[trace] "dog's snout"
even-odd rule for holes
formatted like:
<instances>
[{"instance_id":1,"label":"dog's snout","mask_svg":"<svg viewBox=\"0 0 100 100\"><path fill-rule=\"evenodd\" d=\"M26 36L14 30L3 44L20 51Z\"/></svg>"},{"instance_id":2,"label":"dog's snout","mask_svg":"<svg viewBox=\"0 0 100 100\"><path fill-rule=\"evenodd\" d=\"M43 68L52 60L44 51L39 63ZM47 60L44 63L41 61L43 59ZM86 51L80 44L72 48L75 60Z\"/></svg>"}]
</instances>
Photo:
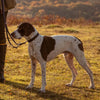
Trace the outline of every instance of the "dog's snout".
<instances>
[{"instance_id":1,"label":"dog's snout","mask_svg":"<svg viewBox=\"0 0 100 100\"><path fill-rule=\"evenodd\" d=\"M11 34L12 37L15 37L15 33L13 31Z\"/></svg>"}]
</instances>

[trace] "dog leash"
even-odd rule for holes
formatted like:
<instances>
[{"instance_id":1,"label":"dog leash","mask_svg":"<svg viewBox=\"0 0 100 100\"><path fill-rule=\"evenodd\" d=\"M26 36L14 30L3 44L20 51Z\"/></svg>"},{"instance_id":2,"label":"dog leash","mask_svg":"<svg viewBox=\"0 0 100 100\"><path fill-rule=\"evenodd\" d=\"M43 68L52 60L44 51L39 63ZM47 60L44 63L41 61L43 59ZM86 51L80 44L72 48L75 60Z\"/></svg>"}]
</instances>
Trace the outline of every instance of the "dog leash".
<instances>
[{"instance_id":1,"label":"dog leash","mask_svg":"<svg viewBox=\"0 0 100 100\"><path fill-rule=\"evenodd\" d=\"M11 35L8 29L6 21L5 14L4 4L4 0L1 0L2 7L2 11L3 15L5 28L6 32L7 39L9 43L13 48L17 48L22 45L26 43L28 41L26 41L22 43L16 43L16 42ZM12 41L13 41L16 46L13 45L10 40L9 37L10 37Z\"/></svg>"}]
</instances>

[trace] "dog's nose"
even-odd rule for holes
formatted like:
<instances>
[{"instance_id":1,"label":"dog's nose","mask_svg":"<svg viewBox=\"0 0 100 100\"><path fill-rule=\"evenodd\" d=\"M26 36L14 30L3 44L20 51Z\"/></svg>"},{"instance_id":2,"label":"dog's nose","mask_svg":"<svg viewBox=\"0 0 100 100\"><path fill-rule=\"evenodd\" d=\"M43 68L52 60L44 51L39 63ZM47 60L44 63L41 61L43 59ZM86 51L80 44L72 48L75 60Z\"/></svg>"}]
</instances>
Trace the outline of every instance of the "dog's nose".
<instances>
[{"instance_id":1,"label":"dog's nose","mask_svg":"<svg viewBox=\"0 0 100 100\"><path fill-rule=\"evenodd\" d=\"M15 37L15 33L13 31L11 34L12 37Z\"/></svg>"}]
</instances>

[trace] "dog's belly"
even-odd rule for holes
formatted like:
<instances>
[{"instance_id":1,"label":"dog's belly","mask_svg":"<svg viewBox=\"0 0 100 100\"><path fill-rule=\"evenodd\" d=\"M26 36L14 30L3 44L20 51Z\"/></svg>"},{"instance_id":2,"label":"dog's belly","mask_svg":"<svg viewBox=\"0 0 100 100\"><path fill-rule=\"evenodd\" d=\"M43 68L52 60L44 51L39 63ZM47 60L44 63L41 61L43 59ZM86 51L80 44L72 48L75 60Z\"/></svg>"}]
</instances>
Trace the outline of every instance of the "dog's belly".
<instances>
[{"instance_id":1,"label":"dog's belly","mask_svg":"<svg viewBox=\"0 0 100 100\"><path fill-rule=\"evenodd\" d=\"M47 61L51 61L53 59L57 57L57 55L61 54L59 53L52 52L52 54L51 52L49 56L48 54Z\"/></svg>"},{"instance_id":2,"label":"dog's belly","mask_svg":"<svg viewBox=\"0 0 100 100\"><path fill-rule=\"evenodd\" d=\"M74 39L74 37L73 36L69 36L61 35L63 36L59 35L61 36L53 36L53 38L54 38L56 42L55 48L52 52L51 51L47 57L47 61L49 61L53 59L58 55L65 52L65 51L72 52L73 46L74 41L73 43Z\"/></svg>"},{"instance_id":3,"label":"dog's belly","mask_svg":"<svg viewBox=\"0 0 100 100\"><path fill-rule=\"evenodd\" d=\"M56 51L56 49L51 52L50 53L47 57L47 61L49 61L53 59L59 55L60 54L64 53L65 51L70 52L70 50L66 48L64 48L60 49L62 48L58 49Z\"/></svg>"}]
</instances>

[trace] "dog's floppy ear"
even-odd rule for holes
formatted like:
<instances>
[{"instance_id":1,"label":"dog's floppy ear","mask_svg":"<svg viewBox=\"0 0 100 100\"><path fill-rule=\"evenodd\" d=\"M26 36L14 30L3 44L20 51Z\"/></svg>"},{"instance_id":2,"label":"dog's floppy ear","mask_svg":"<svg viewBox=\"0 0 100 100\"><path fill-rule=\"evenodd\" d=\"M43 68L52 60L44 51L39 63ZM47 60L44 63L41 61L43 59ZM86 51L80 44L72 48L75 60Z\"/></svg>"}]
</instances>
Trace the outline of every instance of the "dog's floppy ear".
<instances>
[{"instance_id":1,"label":"dog's floppy ear","mask_svg":"<svg viewBox=\"0 0 100 100\"><path fill-rule=\"evenodd\" d=\"M35 28L29 23L26 23L25 28L24 26L25 30L25 36L29 36L32 32L35 32Z\"/></svg>"},{"instance_id":2,"label":"dog's floppy ear","mask_svg":"<svg viewBox=\"0 0 100 100\"><path fill-rule=\"evenodd\" d=\"M17 25L18 29L18 31L22 37L23 36L25 35L24 27L23 23L21 24L18 26Z\"/></svg>"},{"instance_id":3,"label":"dog's floppy ear","mask_svg":"<svg viewBox=\"0 0 100 100\"><path fill-rule=\"evenodd\" d=\"M32 32L35 32L35 28L29 23L23 23L18 26L18 30L21 32L18 32L22 34L21 35L29 36Z\"/></svg>"}]
</instances>

